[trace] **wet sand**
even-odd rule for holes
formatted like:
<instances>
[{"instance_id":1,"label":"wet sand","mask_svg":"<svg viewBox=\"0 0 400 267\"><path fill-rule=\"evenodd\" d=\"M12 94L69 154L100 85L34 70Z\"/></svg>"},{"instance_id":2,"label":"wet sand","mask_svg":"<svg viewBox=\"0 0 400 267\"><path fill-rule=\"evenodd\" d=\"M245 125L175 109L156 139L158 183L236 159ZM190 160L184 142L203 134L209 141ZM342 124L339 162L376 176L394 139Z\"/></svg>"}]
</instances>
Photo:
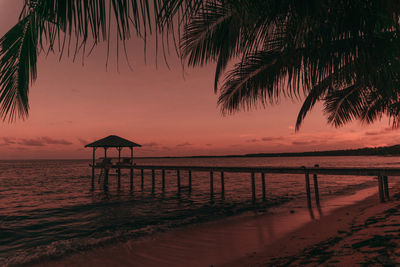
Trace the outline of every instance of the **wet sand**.
<instances>
[{"instance_id":1,"label":"wet sand","mask_svg":"<svg viewBox=\"0 0 400 267\"><path fill-rule=\"evenodd\" d=\"M400 262L400 194L398 189L389 202L379 203L377 195L373 196L353 205L336 210L330 214L312 222L276 241L265 247L263 251L251 254L236 260L227 262L222 266L398 266Z\"/></svg>"},{"instance_id":2,"label":"wet sand","mask_svg":"<svg viewBox=\"0 0 400 267\"><path fill-rule=\"evenodd\" d=\"M338 236L342 233L347 233L356 220L361 219L360 214L364 214L366 209L375 208L372 213L384 211L387 204L379 204L376 187L361 190L352 195L339 197L328 200L322 200L322 209L314 208L312 212L306 208L286 209L282 207L278 209L272 209L265 213L249 213L221 220L178 228L164 233L158 233L145 239L125 242L75 254L61 259L42 262L36 266L212 266L254 266L268 264L279 265L292 260L291 256L299 254L301 256L305 249L311 246Z\"/></svg>"}]
</instances>

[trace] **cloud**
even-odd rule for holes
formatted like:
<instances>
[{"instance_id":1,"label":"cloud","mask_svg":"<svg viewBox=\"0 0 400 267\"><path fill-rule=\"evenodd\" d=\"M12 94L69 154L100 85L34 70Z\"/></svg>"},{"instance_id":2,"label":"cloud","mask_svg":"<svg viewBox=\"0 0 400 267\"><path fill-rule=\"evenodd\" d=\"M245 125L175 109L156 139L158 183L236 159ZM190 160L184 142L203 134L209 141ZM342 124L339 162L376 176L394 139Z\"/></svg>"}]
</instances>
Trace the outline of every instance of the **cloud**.
<instances>
[{"instance_id":1,"label":"cloud","mask_svg":"<svg viewBox=\"0 0 400 267\"><path fill-rule=\"evenodd\" d=\"M65 145L69 145L73 144L73 143L64 139L55 139L48 137L45 136L40 138L44 141L45 144L56 144Z\"/></svg>"},{"instance_id":2,"label":"cloud","mask_svg":"<svg viewBox=\"0 0 400 267\"><path fill-rule=\"evenodd\" d=\"M314 144L317 142L313 140L309 140L311 141L292 141L292 145L305 145Z\"/></svg>"},{"instance_id":3,"label":"cloud","mask_svg":"<svg viewBox=\"0 0 400 267\"><path fill-rule=\"evenodd\" d=\"M205 146L212 146L212 144L205 144Z\"/></svg>"},{"instance_id":4,"label":"cloud","mask_svg":"<svg viewBox=\"0 0 400 267\"><path fill-rule=\"evenodd\" d=\"M146 143L142 144L142 146L141 151L154 152L159 151L166 148L161 147L161 144L154 142L149 142L151 143Z\"/></svg>"},{"instance_id":5,"label":"cloud","mask_svg":"<svg viewBox=\"0 0 400 267\"><path fill-rule=\"evenodd\" d=\"M145 143L141 146L146 147L156 147L161 145L155 142L151 142L149 143Z\"/></svg>"},{"instance_id":6,"label":"cloud","mask_svg":"<svg viewBox=\"0 0 400 267\"><path fill-rule=\"evenodd\" d=\"M273 141L282 140L282 137L264 137L260 139L263 141Z\"/></svg>"},{"instance_id":7,"label":"cloud","mask_svg":"<svg viewBox=\"0 0 400 267\"><path fill-rule=\"evenodd\" d=\"M188 142L186 142L184 143L178 144L175 146L179 147L192 146L192 144Z\"/></svg>"},{"instance_id":8,"label":"cloud","mask_svg":"<svg viewBox=\"0 0 400 267\"><path fill-rule=\"evenodd\" d=\"M38 139L19 139L19 141L17 143L21 145L28 146L44 146L45 144L42 140Z\"/></svg>"},{"instance_id":9,"label":"cloud","mask_svg":"<svg viewBox=\"0 0 400 267\"><path fill-rule=\"evenodd\" d=\"M368 136L373 136L382 134L382 132L380 131L368 131L370 132L365 132L365 135Z\"/></svg>"},{"instance_id":10,"label":"cloud","mask_svg":"<svg viewBox=\"0 0 400 267\"><path fill-rule=\"evenodd\" d=\"M246 142L251 143L259 142L261 140L255 139L249 139L251 140L246 140Z\"/></svg>"},{"instance_id":11,"label":"cloud","mask_svg":"<svg viewBox=\"0 0 400 267\"><path fill-rule=\"evenodd\" d=\"M69 145L73 144L73 143L64 139L54 139L50 137L44 136L42 137L41 137L33 139L29 139L21 138L16 140L15 143L16 144L22 145L25 146L36 146L55 145L53 144L60 145Z\"/></svg>"},{"instance_id":12,"label":"cloud","mask_svg":"<svg viewBox=\"0 0 400 267\"><path fill-rule=\"evenodd\" d=\"M84 139L80 138L78 138L79 143L83 145L86 145L90 143L90 142Z\"/></svg>"},{"instance_id":13,"label":"cloud","mask_svg":"<svg viewBox=\"0 0 400 267\"><path fill-rule=\"evenodd\" d=\"M25 147L15 147L17 148L12 148L20 151L25 151L28 149Z\"/></svg>"},{"instance_id":14,"label":"cloud","mask_svg":"<svg viewBox=\"0 0 400 267\"><path fill-rule=\"evenodd\" d=\"M5 145L16 144L16 138L12 137L3 137L3 141L5 142L1 145Z\"/></svg>"},{"instance_id":15,"label":"cloud","mask_svg":"<svg viewBox=\"0 0 400 267\"><path fill-rule=\"evenodd\" d=\"M385 134L390 132L394 130L390 127L388 127L381 130L375 131L368 131L363 134L366 136L372 136Z\"/></svg>"}]
</instances>

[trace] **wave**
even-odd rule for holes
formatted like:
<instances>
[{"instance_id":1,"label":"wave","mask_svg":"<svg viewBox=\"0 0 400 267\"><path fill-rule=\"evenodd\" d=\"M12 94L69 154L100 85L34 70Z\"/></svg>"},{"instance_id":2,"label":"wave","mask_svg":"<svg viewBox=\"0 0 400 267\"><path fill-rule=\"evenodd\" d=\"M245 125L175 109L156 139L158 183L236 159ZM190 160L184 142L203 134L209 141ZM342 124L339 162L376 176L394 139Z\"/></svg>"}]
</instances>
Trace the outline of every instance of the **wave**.
<instances>
[{"instance_id":1,"label":"wave","mask_svg":"<svg viewBox=\"0 0 400 267\"><path fill-rule=\"evenodd\" d=\"M203 205L199 208L191 209L187 209L183 211L171 211L169 215L161 218L154 217L152 218L142 219L138 229L122 230L116 230L96 229L105 234L101 236L89 236L82 238L80 237L54 241L49 244L27 249L26 248L17 250L10 256L0 261L0 265L9 266L27 266L32 264L60 258L76 253L87 251L95 248L139 238L147 237L155 233L167 231L171 229L197 223L224 218L230 216L257 209L258 211L273 206L278 206L293 199L293 198L285 196L273 199L254 207L249 201L242 203L225 203L221 201L217 201L213 203L208 203ZM133 224L127 221L126 224Z\"/></svg>"},{"instance_id":2,"label":"wave","mask_svg":"<svg viewBox=\"0 0 400 267\"><path fill-rule=\"evenodd\" d=\"M1 264L5 266L27 266L33 264L61 258L77 253L81 253L92 249L127 241L134 239L144 238L159 232L162 232L187 225L201 223L206 221L215 220L243 213L248 211L267 212L269 207L276 207L294 200L300 201L304 201L304 196L284 196L268 199L268 202L262 202L255 206L249 202L241 203L225 203L221 201L217 201L213 203L208 203L203 205L199 208L187 210L179 212L171 212L170 216L163 218L154 218L151 220L146 220L139 229L106 231L104 236L98 237L89 236L84 238L69 238L65 240L57 240L47 245L39 246L33 249L23 250L19 250L12 256L5 259ZM368 182L354 185L332 192L331 196L337 196L345 194L354 193L354 190L358 190L372 186L372 182ZM80 205L71 209L79 209L85 206Z\"/></svg>"}]
</instances>

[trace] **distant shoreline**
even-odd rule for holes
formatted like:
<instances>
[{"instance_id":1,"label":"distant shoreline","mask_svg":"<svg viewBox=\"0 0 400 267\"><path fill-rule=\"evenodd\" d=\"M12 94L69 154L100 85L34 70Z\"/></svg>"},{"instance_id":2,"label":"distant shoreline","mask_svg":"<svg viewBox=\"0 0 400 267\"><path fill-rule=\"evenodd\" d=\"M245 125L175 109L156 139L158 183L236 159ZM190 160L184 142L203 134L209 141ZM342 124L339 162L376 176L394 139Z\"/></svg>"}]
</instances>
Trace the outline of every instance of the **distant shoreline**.
<instances>
[{"instance_id":1,"label":"distant shoreline","mask_svg":"<svg viewBox=\"0 0 400 267\"><path fill-rule=\"evenodd\" d=\"M369 147L364 148L343 150L333 150L319 151L297 152L292 152L270 153L255 153L239 155L220 155L216 156L212 155L194 156L170 156L148 157L136 157L137 159L168 158L226 158L249 157L301 157L324 156L400 156L400 145L391 146L368 148Z\"/></svg>"},{"instance_id":2,"label":"distant shoreline","mask_svg":"<svg viewBox=\"0 0 400 267\"><path fill-rule=\"evenodd\" d=\"M135 159L167 159L200 158L233 158L256 157L310 157L317 156L321 157L328 156L384 156L389 157L396 156L400 156L400 145L395 145L393 146L378 147L368 148L368 147L356 149L338 150L315 151L301 152L289 152L267 153L256 153L233 155L205 155L183 156L161 156L139 157L135 157ZM91 160L91 158L83 158L79 159L75 158L63 159L0 159L0 161L19 160Z\"/></svg>"}]
</instances>

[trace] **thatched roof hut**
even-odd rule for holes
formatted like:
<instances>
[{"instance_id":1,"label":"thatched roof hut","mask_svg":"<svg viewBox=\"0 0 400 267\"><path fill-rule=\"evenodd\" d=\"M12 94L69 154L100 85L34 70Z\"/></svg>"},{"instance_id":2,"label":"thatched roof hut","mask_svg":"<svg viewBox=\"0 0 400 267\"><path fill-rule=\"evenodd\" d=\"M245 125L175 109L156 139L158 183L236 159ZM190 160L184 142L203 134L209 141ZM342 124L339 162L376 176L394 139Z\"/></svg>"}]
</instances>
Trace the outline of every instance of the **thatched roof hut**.
<instances>
[{"instance_id":1,"label":"thatched roof hut","mask_svg":"<svg viewBox=\"0 0 400 267\"><path fill-rule=\"evenodd\" d=\"M95 163L95 150L98 148L104 148L104 165L107 161L107 149L110 148L116 148L118 151L118 161L120 164L121 158L121 152L122 148L126 147L130 148L131 152L131 156L129 162L129 164L133 165L133 147L141 147L141 145L123 138L113 135L109 136L101 139L89 144L85 145L85 147L92 147L93 149L93 161L92 165L94 169Z\"/></svg>"},{"instance_id":2,"label":"thatched roof hut","mask_svg":"<svg viewBox=\"0 0 400 267\"><path fill-rule=\"evenodd\" d=\"M101 147L108 148L113 147L117 148L128 147L132 148L133 147L141 147L141 145L115 135L111 135L109 136L101 139L89 144L85 145L85 147L94 147L92 148Z\"/></svg>"}]
</instances>

